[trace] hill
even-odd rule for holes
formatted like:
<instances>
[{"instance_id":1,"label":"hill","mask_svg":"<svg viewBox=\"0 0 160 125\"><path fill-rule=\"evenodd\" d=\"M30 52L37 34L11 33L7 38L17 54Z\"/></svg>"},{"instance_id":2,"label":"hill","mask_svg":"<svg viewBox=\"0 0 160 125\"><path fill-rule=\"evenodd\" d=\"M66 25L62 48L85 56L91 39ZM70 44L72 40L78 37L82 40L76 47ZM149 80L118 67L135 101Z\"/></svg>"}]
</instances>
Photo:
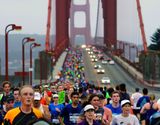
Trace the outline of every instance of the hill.
<instances>
[{"instance_id":1,"label":"hill","mask_svg":"<svg viewBox=\"0 0 160 125\"><path fill-rule=\"evenodd\" d=\"M16 70L21 70L21 66L20 63L21 65L22 55L22 39L25 37L30 37L35 38L35 42L40 43L41 45L41 47L38 47L33 50L33 58L37 58L38 56L38 52L42 50L44 50L45 44L45 35L31 34L9 34L8 41L9 47L8 45L9 52L8 50L9 54L9 74L13 74L15 70L18 71ZM5 67L4 63L5 65L5 37L4 35L0 35L0 50L1 66L1 73L4 74ZM25 45L25 55L26 63L29 62L30 51L30 47L29 43Z\"/></svg>"}]
</instances>

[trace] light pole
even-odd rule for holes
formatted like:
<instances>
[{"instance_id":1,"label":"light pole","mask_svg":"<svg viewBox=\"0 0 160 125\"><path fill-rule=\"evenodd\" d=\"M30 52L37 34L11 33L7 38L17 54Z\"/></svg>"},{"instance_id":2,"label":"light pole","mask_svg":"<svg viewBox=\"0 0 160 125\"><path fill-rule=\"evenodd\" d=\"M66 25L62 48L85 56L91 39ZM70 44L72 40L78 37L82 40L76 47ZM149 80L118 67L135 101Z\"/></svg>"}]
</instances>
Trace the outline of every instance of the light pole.
<instances>
[{"instance_id":1,"label":"light pole","mask_svg":"<svg viewBox=\"0 0 160 125\"><path fill-rule=\"evenodd\" d=\"M6 26L5 31L5 80L8 81L8 35L10 31L16 30L20 30L23 28L21 26L17 26L14 24L10 24ZM8 30L9 27L10 27L12 28Z\"/></svg>"},{"instance_id":2,"label":"light pole","mask_svg":"<svg viewBox=\"0 0 160 125\"><path fill-rule=\"evenodd\" d=\"M32 70L33 72L32 65L32 50L33 48L41 46L41 44L36 43L32 43L30 46L30 70L29 68L30 76L30 85L32 85Z\"/></svg>"},{"instance_id":3,"label":"light pole","mask_svg":"<svg viewBox=\"0 0 160 125\"><path fill-rule=\"evenodd\" d=\"M30 37L26 37L22 39L22 85L25 85L25 45L26 43L35 41L35 39Z\"/></svg>"},{"instance_id":4,"label":"light pole","mask_svg":"<svg viewBox=\"0 0 160 125\"><path fill-rule=\"evenodd\" d=\"M40 64L40 85L42 85L42 57L41 53L39 54L40 62L39 60Z\"/></svg>"}]
</instances>

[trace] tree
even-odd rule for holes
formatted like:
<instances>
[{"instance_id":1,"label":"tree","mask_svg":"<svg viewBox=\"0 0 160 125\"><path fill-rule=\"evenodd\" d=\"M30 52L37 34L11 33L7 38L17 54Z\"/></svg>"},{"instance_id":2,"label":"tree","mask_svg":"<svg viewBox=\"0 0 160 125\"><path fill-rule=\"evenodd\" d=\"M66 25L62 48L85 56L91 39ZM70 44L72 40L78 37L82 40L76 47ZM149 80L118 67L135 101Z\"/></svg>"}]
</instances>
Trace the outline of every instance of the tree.
<instances>
[{"instance_id":1,"label":"tree","mask_svg":"<svg viewBox=\"0 0 160 125\"><path fill-rule=\"evenodd\" d=\"M158 28L155 33L151 36L151 40L153 44L149 44L151 45L148 47L150 50L154 50L158 51L159 50L160 52L160 28Z\"/></svg>"}]
</instances>

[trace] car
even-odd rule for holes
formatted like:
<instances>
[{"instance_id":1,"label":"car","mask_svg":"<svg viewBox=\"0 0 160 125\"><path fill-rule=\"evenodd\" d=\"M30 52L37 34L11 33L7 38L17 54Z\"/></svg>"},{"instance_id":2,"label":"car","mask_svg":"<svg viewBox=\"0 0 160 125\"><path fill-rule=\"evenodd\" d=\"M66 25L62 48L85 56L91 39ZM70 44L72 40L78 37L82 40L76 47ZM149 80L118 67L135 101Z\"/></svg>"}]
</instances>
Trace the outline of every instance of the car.
<instances>
[{"instance_id":1,"label":"car","mask_svg":"<svg viewBox=\"0 0 160 125\"><path fill-rule=\"evenodd\" d=\"M94 65L94 69L98 69L103 67L100 65Z\"/></svg>"},{"instance_id":2,"label":"car","mask_svg":"<svg viewBox=\"0 0 160 125\"><path fill-rule=\"evenodd\" d=\"M82 46L81 44L81 48L86 48L86 45L84 43Z\"/></svg>"},{"instance_id":3,"label":"car","mask_svg":"<svg viewBox=\"0 0 160 125\"><path fill-rule=\"evenodd\" d=\"M92 58L96 58L96 55L92 55Z\"/></svg>"},{"instance_id":4,"label":"car","mask_svg":"<svg viewBox=\"0 0 160 125\"><path fill-rule=\"evenodd\" d=\"M100 74L104 74L105 73L105 69L101 68L99 68L98 70L97 68L97 73Z\"/></svg>"},{"instance_id":5,"label":"car","mask_svg":"<svg viewBox=\"0 0 160 125\"><path fill-rule=\"evenodd\" d=\"M90 58L93 58L93 55L90 55Z\"/></svg>"},{"instance_id":6,"label":"car","mask_svg":"<svg viewBox=\"0 0 160 125\"><path fill-rule=\"evenodd\" d=\"M102 60L102 64L107 64L109 62L106 60Z\"/></svg>"},{"instance_id":7,"label":"car","mask_svg":"<svg viewBox=\"0 0 160 125\"><path fill-rule=\"evenodd\" d=\"M93 54L93 51L88 51L89 56L90 55Z\"/></svg>"},{"instance_id":8,"label":"car","mask_svg":"<svg viewBox=\"0 0 160 125\"><path fill-rule=\"evenodd\" d=\"M96 56L94 55L90 55L90 58L96 58Z\"/></svg>"},{"instance_id":9,"label":"car","mask_svg":"<svg viewBox=\"0 0 160 125\"><path fill-rule=\"evenodd\" d=\"M111 80L110 79L109 77L104 77L101 79L101 83L105 84L109 84Z\"/></svg>"},{"instance_id":10,"label":"car","mask_svg":"<svg viewBox=\"0 0 160 125\"><path fill-rule=\"evenodd\" d=\"M86 51L90 51L90 48L86 47Z\"/></svg>"},{"instance_id":11,"label":"car","mask_svg":"<svg viewBox=\"0 0 160 125\"><path fill-rule=\"evenodd\" d=\"M109 62L110 65L114 65L116 63L112 60L110 61Z\"/></svg>"},{"instance_id":12,"label":"car","mask_svg":"<svg viewBox=\"0 0 160 125\"><path fill-rule=\"evenodd\" d=\"M97 62L99 60L96 58L92 58L91 61L93 62Z\"/></svg>"}]
</instances>

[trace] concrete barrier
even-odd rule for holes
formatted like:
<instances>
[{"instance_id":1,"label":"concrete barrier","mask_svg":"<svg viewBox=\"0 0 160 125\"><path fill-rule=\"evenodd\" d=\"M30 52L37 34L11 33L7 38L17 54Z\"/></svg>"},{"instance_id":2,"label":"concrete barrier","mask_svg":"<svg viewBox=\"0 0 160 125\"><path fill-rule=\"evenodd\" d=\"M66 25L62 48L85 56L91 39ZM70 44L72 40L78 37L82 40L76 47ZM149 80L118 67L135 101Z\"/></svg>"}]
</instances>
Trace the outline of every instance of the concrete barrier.
<instances>
[{"instance_id":1,"label":"concrete barrier","mask_svg":"<svg viewBox=\"0 0 160 125\"><path fill-rule=\"evenodd\" d=\"M134 77L136 77L138 79L143 79L143 74L138 71L133 67L129 65L129 64L125 62L120 58L116 56L114 56L114 58L116 61L117 62L129 73Z\"/></svg>"},{"instance_id":2,"label":"concrete barrier","mask_svg":"<svg viewBox=\"0 0 160 125\"><path fill-rule=\"evenodd\" d=\"M133 67L128 64L128 63L124 61L120 58L117 56L115 56L113 57L116 62L124 68L124 70L125 70L136 80L141 83L146 85L147 86L158 88L160 87L159 85L155 84L154 85L149 83L143 79L143 74L138 71Z\"/></svg>"},{"instance_id":3,"label":"concrete barrier","mask_svg":"<svg viewBox=\"0 0 160 125\"><path fill-rule=\"evenodd\" d=\"M50 81L54 82L56 80L55 77L59 72L60 70L63 66L63 64L66 58L67 53L65 50L58 59L58 60L53 68L54 68L53 73L52 71L52 76L49 76L51 77L47 80Z\"/></svg>"}]
</instances>

